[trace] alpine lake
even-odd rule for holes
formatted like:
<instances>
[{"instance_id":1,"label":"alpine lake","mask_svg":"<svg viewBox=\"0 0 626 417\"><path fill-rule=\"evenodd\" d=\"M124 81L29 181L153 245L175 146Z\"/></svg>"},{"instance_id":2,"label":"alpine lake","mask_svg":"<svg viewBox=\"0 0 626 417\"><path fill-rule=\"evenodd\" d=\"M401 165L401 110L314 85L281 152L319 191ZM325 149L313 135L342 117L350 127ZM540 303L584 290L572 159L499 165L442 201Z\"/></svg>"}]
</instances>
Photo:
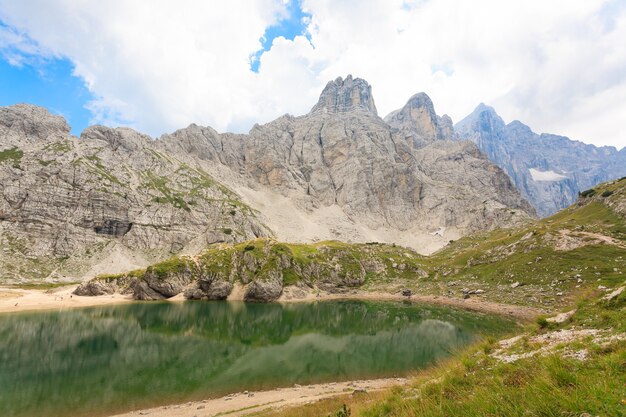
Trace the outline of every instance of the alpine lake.
<instances>
[{"instance_id":1,"label":"alpine lake","mask_svg":"<svg viewBox=\"0 0 626 417\"><path fill-rule=\"evenodd\" d=\"M326 301L284 304L252 304L240 302L189 301L185 302L149 302L56 311L0 314L0 416L103 416L120 412L219 396L234 392L251 391L304 384L397 376L405 376L453 354L481 337L501 335L515 328L515 322L501 317L436 306L403 302L349 301Z\"/></svg>"}]
</instances>

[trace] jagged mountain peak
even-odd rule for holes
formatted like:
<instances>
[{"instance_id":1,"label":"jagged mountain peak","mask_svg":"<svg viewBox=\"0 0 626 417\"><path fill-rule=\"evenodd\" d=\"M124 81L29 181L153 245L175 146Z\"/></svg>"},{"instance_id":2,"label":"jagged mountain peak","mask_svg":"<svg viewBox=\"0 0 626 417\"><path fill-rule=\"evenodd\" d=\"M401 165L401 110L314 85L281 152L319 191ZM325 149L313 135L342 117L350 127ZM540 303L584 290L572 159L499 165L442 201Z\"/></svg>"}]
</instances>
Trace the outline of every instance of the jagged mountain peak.
<instances>
[{"instance_id":1,"label":"jagged mountain peak","mask_svg":"<svg viewBox=\"0 0 626 417\"><path fill-rule=\"evenodd\" d=\"M420 92L413 95L407 102L405 106L420 107L424 106L429 107L434 109L433 103L430 97L424 92Z\"/></svg>"},{"instance_id":2,"label":"jagged mountain peak","mask_svg":"<svg viewBox=\"0 0 626 417\"><path fill-rule=\"evenodd\" d=\"M372 94L372 90L370 84L366 81L360 78L354 78L349 74L345 79L340 77L328 82L321 94L317 104L312 108L311 113L339 113L353 111L363 111L370 112L377 115L377 111Z\"/></svg>"},{"instance_id":3,"label":"jagged mountain peak","mask_svg":"<svg viewBox=\"0 0 626 417\"><path fill-rule=\"evenodd\" d=\"M426 93L421 92L413 95L401 109L392 112L385 117L385 121L391 126L403 131L409 136L413 137L413 142L417 147L429 141L445 139L452 139L454 135L453 125L450 117L446 115L440 117L436 114L432 100Z\"/></svg>"},{"instance_id":4,"label":"jagged mountain peak","mask_svg":"<svg viewBox=\"0 0 626 417\"><path fill-rule=\"evenodd\" d=\"M490 132L496 134L504 129L506 125L502 118L498 114L493 107L487 105L481 102L474 110L474 111L457 123L454 127L455 131L461 136L465 136L469 134L469 132Z\"/></svg>"},{"instance_id":5,"label":"jagged mountain peak","mask_svg":"<svg viewBox=\"0 0 626 417\"><path fill-rule=\"evenodd\" d=\"M525 124L518 120L515 120L506 125L507 129L518 134L529 135L535 134L534 133L529 126Z\"/></svg>"}]
</instances>

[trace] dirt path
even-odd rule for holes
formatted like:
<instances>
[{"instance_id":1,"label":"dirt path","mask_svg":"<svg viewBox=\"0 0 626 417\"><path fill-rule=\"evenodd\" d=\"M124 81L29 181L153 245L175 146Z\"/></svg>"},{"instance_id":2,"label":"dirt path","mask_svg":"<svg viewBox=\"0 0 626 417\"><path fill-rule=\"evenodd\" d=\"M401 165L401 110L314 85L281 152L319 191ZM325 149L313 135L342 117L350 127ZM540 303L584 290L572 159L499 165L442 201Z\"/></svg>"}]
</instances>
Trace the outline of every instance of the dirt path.
<instances>
[{"instance_id":1,"label":"dirt path","mask_svg":"<svg viewBox=\"0 0 626 417\"><path fill-rule=\"evenodd\" d=\"M147 415L153 417L209 417L219 415L226 415L235 417L254 413L271 408L290 407L318 401L323 399L345 394L364 391L369 392L377 391L389 388L395 385L405 384L408 379L400 378L387 378L382 379L320 384L280 388L266 391L238 393L219 398L190 402L182 404L165 406L119 414L114 417L128 417L142 415Z\"/></svg>"},{"instance_id":2,"label":"dirt path","mask_svg":"<svg viewBox=\"0 0 626 417\"><path fill-rule=\"evenodd\" d=\"M581 231L574 231L567 229L559 229L560 238L557 242L556 247L557 250L571 250L580 247L589 245L602 243L611 245L626 249L626 245L622 242L612 237L603 234Z\"/></svg>"}]
</instances>

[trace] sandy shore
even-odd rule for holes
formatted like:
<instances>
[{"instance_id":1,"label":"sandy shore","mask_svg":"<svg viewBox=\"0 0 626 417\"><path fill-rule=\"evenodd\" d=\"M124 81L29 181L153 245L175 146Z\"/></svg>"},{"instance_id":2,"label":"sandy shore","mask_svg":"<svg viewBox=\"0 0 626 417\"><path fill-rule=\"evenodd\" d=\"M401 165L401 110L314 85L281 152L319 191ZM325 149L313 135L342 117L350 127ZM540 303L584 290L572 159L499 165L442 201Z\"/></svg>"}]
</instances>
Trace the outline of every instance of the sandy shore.
<instances>
[{"instance_id":1,"label":"sandy shore","mask_svg":"<svg viewBox=\"0 0 626 417\"><path fill-rule=\"evenodd\" d=\"M287 287L278 301L284 303L348 299L353 300L408 301L420 303L450 306L473 311L503 315L520 320L531 320L546 312L535 308L502 304L489 301L476 297L465 299L450 297L423 295L414 295L408 298L398 294L357 290L342 294L304 292L296 288ZM92 297L72 295L76 285L47 290L24 289L0 287L0 313L18 312L40 310L61 310L65 309L126 303L133 302L131 296L116 294ZM243 300L243 289L240 285L236 285L228 299L234 301ZM167 300L171 302L184 301L184 297L180 295Z\"/></svg>"},{"instance_id":2,"label":"sandy shore","mask_svg":"<svg viewBox=\"0 0 626 417\"><path fill-rule=\"evenodd\" d=\"M28 289L22 289L6 287L0 287L0 313L21 312L25 311L48 310L60 310L93 306L127 303L133 301L131 297L118 294L94 297L84 297L73 295L76 285L61 287L48 290Z\"/></svg>"},{"instance_id":3,"label":"sandy shore","mask_svg":"<svg viewBox=\"0 0 626 417\"><path fill-rule=\"evenodd\" d=\"M308 385L274 389L265 391L236 393L219 398L190 402L182 404L164 406L130 412L116 415L115 417L126 417L142 415L147 415L155 417L207 417L219 415L241 416L273 408L290 407L305 404L340 395L379 391L397 385L404 384L408 380L404 378L385 378L387 379L364 380L345 382Z\"/></svg>"},{"instance_id":4,"label":"sandy shore","mask_svg":"<svg viewBox=\"0 0 626 417\"><path fill-rule=\"evenodd\" d=\"M392 293L369 291L356 290L346 293L336 294L324 293L319 295L312 293L307 293L304 297L300 296L294 296L290 294L290 289L286 288L282 296L280 297L279 302L304 302L330 300L340 300L344 299L359 300L400 301L448 306L472 311L502 315L521 320L533 320L538 316L547 312L536 308L497 303L485 300L477 296L467 299L452 297L425 295L421 295L417 294L410 297L405 297L398 293Z\"/></svg>"}]
</instances>

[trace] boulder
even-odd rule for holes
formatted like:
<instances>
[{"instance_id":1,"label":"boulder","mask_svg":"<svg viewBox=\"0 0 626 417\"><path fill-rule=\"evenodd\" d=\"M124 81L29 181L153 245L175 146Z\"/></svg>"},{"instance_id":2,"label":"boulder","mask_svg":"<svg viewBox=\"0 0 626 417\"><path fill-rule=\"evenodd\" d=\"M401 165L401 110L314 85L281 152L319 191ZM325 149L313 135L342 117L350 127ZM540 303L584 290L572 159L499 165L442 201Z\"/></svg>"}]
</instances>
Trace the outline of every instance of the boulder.
<instances>
[{"instance_id":1,"label":"boulder","mask_svg":"<svg viewBox=\"0 0 626 417\"><path fill-rule=\"evenodd\" d=\"M80 296L96 296L107 295L115 293L118 289L116 284L112 282L101 281L95 280L91 280L86 282L82 283L74 290L73 294Z\"/></svg>"},{"instance_id":2,"label":"boulder","mask_svg":"<svg viewBox=\"0 0 626 417\"><path fill-rule=\"evenodd\" d=\"M250 302L271 302L277 300L280 296L282 294L283 288L282 280L276 279L271 279L267 280L258 280L251 283L246 287L244 295L244 300Z\"/></svg>"}]
</instances>

